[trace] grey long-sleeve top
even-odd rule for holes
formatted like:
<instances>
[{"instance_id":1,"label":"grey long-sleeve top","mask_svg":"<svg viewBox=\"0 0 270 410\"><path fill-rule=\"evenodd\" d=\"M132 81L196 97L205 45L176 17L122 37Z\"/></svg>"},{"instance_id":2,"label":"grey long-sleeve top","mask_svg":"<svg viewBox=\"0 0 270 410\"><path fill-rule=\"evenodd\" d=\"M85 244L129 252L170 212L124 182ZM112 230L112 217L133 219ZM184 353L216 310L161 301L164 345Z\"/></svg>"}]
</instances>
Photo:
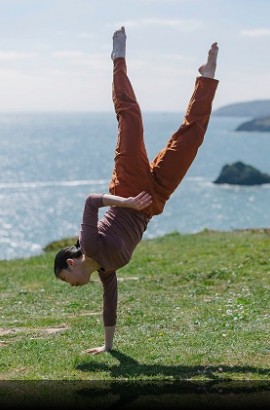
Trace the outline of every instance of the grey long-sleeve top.
<instances>
[{"instance_id":1,"label":"grey long-sleeve top","mask_svg":"<svg viewBox=\"0 0 270 410\"><path fill-rule=\"evenodd\" d=\"M80 235L80 245L83 253L87 256L95 260L101 267L99 271L99 276L103 286L103 320L105 326L113 326L116 324L117 298L117 283L116 270L128 264L132 256L134 250L140 241L149 221L146 215L140 212L131 209L118 207L110 207L101 219L98 218L98 212L99 208L104 206L102 198L103 194L90 194L86 200L82 219Z\"/></svg>"}]
</instances>

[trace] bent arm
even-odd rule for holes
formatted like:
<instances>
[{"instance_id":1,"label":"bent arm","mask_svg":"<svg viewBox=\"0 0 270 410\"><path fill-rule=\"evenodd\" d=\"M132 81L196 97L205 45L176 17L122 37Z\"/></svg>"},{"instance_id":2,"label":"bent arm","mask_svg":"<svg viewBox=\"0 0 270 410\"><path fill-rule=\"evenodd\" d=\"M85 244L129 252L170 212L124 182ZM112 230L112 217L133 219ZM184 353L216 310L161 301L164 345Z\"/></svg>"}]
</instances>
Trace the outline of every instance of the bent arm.
<instances>
[{"instance_id":1,"label":"bent arm","mask_svg":"<svg viewBox=\"0 0 270 410\"><path fill-rule=\"evenodd\" d=\"M105 206L113 206L130 208L139 211L146 208L150 206L152 202L152 200L151 196L147 193L143 191L136 196L134 197L130 197L126 198L118 196L108 194L104 194L102 198L104 207Z\"/></svg>"},{"instance_id":2,"label":"bent arm","mask_svg":"<svg viewBox=\"0 0 270 410\"><path fill-rule=\"evenodd\" d=\"M104 206L102 199L102 194L90 194L87 198L85 202L82 220L81 224L80 237L80 245L82 249L83 253L92 258L93 258L98 251L99 238L98 227L98 211L100 207Z\"/></svg>"}]
</instances>

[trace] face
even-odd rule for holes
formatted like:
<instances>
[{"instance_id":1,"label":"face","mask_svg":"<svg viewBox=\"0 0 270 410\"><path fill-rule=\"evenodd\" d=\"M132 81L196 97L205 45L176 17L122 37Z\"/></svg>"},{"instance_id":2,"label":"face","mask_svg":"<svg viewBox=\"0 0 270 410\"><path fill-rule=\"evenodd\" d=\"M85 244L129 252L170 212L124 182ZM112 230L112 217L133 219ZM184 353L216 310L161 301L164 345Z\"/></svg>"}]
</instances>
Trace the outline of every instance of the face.
<instances>
[{"instance_id":1,"label":"face","mask_svg":"<svg viewBox=\"0 0 270 410\"><path fill-rule=\"evenodd\" d=\"M67 263L69 267L69 269L63 269L60 273L59 278L64 281L68 283L72 286L81 286L87 284L90 280L90 273L86 263L84 255L83 254L81 258L67 259Z\"/></svg>"}]
</instances>

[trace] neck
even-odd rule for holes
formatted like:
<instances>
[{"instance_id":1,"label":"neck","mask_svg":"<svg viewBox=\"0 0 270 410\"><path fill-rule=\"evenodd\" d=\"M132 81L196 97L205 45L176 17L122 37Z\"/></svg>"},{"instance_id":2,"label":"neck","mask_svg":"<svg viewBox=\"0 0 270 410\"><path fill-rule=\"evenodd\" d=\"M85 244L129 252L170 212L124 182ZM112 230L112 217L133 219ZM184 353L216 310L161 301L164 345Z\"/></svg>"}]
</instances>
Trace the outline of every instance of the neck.
<instances>
[{"instance_id":1,"label":"neck","mask_svg":"<svg viewBox=\"0 0 270 410\"><path fill-rule=\"evenodd\" d=\"M96 271L102 267L94 260L93 259L86 256L85 257L85 262L88 269L89 273L92 273Z\"/></svg>"}]
</instances>

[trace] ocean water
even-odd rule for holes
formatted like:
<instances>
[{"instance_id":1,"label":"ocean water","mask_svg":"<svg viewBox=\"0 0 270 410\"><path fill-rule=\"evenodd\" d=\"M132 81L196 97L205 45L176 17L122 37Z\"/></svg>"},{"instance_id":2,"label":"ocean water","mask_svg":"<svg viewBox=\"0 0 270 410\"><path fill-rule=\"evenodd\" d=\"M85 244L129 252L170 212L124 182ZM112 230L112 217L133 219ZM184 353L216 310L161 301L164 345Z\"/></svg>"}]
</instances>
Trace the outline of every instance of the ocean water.
<instances>
[{"instance_id":1,"label":"ocean water","mask_svg":"<svg viewBox=\"0 0 270 410\"><path fill-rule=\"evenodd\" d=\"M114 149L117 133L117 123L113 113L60 113L22 114L0 114L0 259L11 259L31 256L42 253L43 249L49 242L78 234L85 199L90 192L107 192L113 166ZM262 228L270 226L270 184L248 187L217 185L213 183L224 165L240 160L270 174L270 133L260 133L236 132L235 128L242 122L250 118L220 117L212 115L205 140L195 160L182 183L172 196L166 206L163 214L152 219L143 238L152 238L176 231L183 233L193 233L206 229L228 230L250 228ZM177 113L144 113L145 143L150 161L165 144L170 136L180 125L184 114Z\"/></svg>"}]
</instances>

